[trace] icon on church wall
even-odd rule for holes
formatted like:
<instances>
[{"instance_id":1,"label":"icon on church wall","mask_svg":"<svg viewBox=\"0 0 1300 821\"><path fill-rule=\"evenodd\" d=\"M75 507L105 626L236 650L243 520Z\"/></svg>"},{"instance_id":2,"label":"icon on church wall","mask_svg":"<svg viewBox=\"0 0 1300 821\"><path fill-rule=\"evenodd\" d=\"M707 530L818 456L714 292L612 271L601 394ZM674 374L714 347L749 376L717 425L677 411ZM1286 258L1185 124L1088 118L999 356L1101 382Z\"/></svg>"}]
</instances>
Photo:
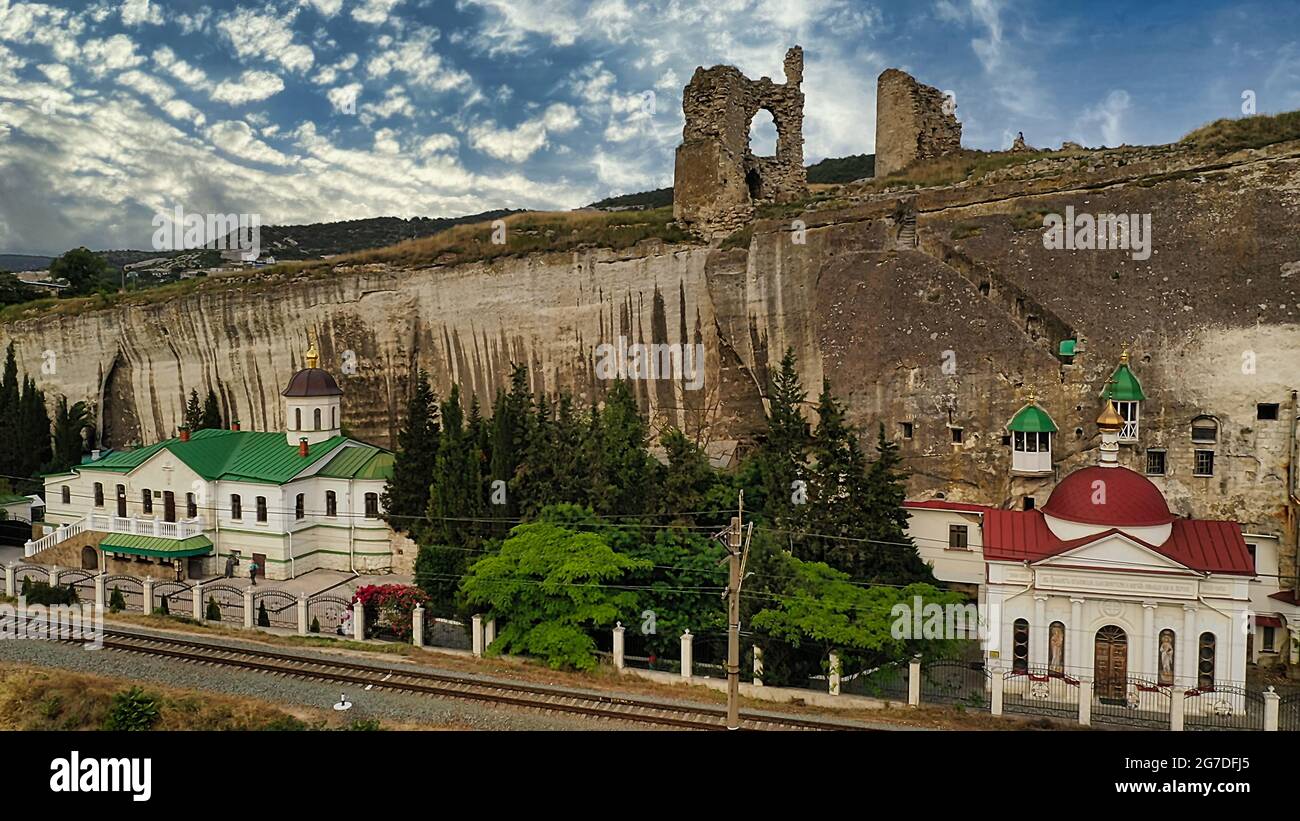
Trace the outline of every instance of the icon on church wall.
<instances>
[{"instance_id":1,"label":"icon on church wall","mask_svg":"<svg viewBox=\"0 0 1300 821\"><path fill-rule=\"evenodd\" d=\"M1158 653L1159 665L1158 684L1164 686L1172 686L1174 682L1174 663L1175 655L1174 634L1172 630L1167 629L1160 631L1159 638Z\"/></svg>"},{"instance_id":2,"label":"icon on church wall","mask_svg":"<svg viewBox=\"0 0 1300 821\"><path fill-rule=\"evenodd\" d=\"M1049 672L1055 674L1064 674L1065 629L1062 622L1051 622L1049 629Z\"/></svg>"}]
</instances>

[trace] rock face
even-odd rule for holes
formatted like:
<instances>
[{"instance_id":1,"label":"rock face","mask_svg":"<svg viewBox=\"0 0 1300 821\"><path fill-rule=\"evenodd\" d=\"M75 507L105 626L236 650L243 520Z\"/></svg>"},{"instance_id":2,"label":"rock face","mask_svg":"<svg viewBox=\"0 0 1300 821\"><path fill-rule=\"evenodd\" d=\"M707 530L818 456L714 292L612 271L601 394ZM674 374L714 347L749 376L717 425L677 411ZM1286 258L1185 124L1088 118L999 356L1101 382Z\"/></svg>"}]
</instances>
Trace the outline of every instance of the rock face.
<instances>
[{"instance_id":1,"label":"rock face","mask_svg":"<svg viewBox=\"0 0 1300 821\"><path fill-rule=\"evenodd\" d=\"M921 84L908 74L897 69L887 69L878 77L877 98L875 175L882 177L900 170L915 161L936 158L959 150L961 146L961 125L955 117L955 104L937 88Z\"/></svg>"},{"instance_id":2,"label":"rock face","mask_svg":"<svg viewBox=\"0 0 1300 821\"><path fill-rule=\"evenodd\" d=\"M788 51L784 63L785 84L776 84L767 76L754 82L732 66L698 67L682 96L685 121L683 140L676 153L674 185L674 216L689 229L707 235L731 233L751 219L755 204L797 200L808 194L803 154L802 124L804 96L802 92L803 52L797 45ZM751 152L749 136L752 120L761 108L771 112L778 136L774 157L758 157Z\"/></svg>"}]
</instances>

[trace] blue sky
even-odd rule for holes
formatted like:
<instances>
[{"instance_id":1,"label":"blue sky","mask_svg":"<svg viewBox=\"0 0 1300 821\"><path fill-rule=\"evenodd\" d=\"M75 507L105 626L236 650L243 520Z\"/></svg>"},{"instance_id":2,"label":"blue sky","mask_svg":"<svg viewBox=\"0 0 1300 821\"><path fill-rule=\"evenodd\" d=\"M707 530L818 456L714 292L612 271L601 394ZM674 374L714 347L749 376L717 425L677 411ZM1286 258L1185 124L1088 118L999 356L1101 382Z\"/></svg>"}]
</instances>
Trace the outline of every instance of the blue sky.
<instances>
[{"instance_id":1,"label":"blue sky","mask_svg":"<svg viewBox=\"0 0 1300 821\"><path fill-rule=\"evenodd\" d=\"M1293 2L1049 2L986 0L319 0L24 3L0 0L0 252L57 253L77 245L148 248L158 212L256 213L266 225L381 216L448 216L501 207L571 209L607 195L671 185L673 151L681 136L681 89L697 65L735 64L751 76L780 77L783 52L796 42L806 49L806 159L873 151L875 77L891 65L956 95L966 146L1005 148L1018 130L1035 146L1168 142L1219 116L1241 116L1243 91L1251 90L1261 114L1300 108L1300 4Z\"/></svg>"}]
</instances>

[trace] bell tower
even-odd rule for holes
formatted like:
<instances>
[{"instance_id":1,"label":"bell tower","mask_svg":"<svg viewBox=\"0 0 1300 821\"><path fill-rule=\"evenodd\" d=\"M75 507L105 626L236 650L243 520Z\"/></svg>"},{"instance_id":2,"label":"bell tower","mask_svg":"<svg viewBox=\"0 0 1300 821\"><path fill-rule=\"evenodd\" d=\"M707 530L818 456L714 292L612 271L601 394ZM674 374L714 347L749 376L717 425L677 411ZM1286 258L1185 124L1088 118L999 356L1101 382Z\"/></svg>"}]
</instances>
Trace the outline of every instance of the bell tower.
<instances>
[{"instance_id":1,"label":"bell tower","mask_svg":"<svg viewBox=\"0 0 1300 821\"><path fill-rule=\"evenodd\" d=\"M319 367L319 355L314 338L310 338L305 360L305 368L294 373L282 395L285 401L286 436L289 445L297 447L304 438L311 445L341 434L341 400L342 392L332 375Z\"/></svg>"}]
</instances>

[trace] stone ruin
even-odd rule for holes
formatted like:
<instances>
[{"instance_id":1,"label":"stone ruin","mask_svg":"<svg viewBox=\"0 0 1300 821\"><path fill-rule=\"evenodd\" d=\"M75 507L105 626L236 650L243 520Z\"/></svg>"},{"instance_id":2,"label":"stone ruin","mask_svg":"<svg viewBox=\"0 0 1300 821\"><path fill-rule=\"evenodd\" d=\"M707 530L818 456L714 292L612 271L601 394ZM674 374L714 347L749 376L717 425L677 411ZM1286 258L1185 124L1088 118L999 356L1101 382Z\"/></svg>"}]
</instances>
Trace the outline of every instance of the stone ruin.
<instances>
[{"instance_id":1,"label":"stone ruin","mask_svg":"<svg viewBox=\"0 0 1300 821\"><path fill-rule=\"evenodd\" d=\"M784 60L785 84L777 84L767 77L752 81L733 66L698 67L683 93L684 120L683 141L676 151L674 186L674 216L685 228L707 236L727 235L752 220L755 205L799 200L808 194L803 154L803 50L797 45L788 51ZM756 157L750 149L750 130L753 119L760 109L770 112L778 135L775 157Z\"/></svg>"},{"instance_id":2,"label":"stone ruin","mask_svg":"<svg viewBox=\"0 0 1300 821\"><path fill-rule=\"evenodd\" d=\"M887 69L878 77L876 122L875 177L882 177L899 170L916 161L936 158L960 151L962 126L955 117L955 106L946 95L937 88L919 83L910 75L897 69Z\"/></svg>"}]
</instances>

